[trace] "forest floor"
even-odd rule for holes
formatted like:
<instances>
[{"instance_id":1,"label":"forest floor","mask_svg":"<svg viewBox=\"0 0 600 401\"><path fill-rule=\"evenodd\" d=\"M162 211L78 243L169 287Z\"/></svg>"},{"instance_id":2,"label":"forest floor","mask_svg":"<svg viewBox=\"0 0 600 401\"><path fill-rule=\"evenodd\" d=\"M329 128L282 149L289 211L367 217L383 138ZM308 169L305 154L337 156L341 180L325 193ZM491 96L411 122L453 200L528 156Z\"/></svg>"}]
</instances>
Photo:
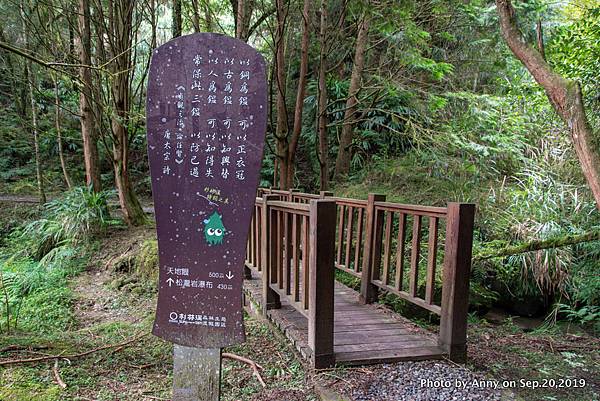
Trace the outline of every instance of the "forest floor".
<instances>
[{"instance_id":1,"label":"forest floor","mask_svg":"<svg viewBox=\"0 0 600 401\"><path fill-rule=\"evenodd\" d=\"M172 345L149 334L154 316L155 292L147 282L130 280L130 272L123 271L122 256L138 252L142 241L155 238L154 226L132 229L114 228L99 238L85 270L71 281L73 324L60 330L3 333L0 337L0 401L115 400L169 400L172 377ZM404 399L445 400L443 394L432 393L431 398L394 398L393 393L408 380L406 375L418 369L429 374L432 380L448 378L435 376L449 371L478 379L515 380L517 384L510 391L496 392L493 399L587 401L600 399L600 340L572 327L524 329L509 318L497 323L474 318L469 328L469 361L466 367L457 366L448 361L380 365L351 368L342 367L315 372L308 368L285 338L266 321L251 315L246 315L247 343L224 350L251 359L263 367L261 375L267 386L263 388L248 365L226 359L223 363L222 391L224 400L288 401L329 400L400 400ZM586 379L584 388L563 387L555 388L550 381L542 388L523 387L518 380L556 380L569 378ZM60 356L42 361L4 365L9 360Z\"/></svg>"}]
</instances>

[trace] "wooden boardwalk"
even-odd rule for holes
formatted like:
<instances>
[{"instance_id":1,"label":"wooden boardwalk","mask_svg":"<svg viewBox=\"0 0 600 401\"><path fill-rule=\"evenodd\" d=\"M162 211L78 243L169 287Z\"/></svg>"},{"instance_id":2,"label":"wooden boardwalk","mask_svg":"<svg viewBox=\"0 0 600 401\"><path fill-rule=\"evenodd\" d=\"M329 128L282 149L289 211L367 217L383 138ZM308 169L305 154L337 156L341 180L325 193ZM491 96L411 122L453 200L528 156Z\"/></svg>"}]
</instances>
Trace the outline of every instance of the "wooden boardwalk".
<instances>
[{"instance_id":1,"label":"wooden boardwalk","mask_svg":"<svg viewBox=\"0 0 600 401\"><path fill-rule=\"evenodd\" d=\"M334 352L336 363L347 365L359 365L409 360L440 359L447 355L437 344L437 336L415 325L409 321L394 313L372 304L363 305L358 302L358 293L342 284L335 282L334 330ZM281 297L281 309L269 310L267 316L286 336L295 346L304 358L309 359L312 352L308 346L308 319L288 303L285 297ZM261 305L262 282L256 271L252 271L253 278L245 281L244 287L246 295L255 304Z\"/></svg>"}]
</instances>

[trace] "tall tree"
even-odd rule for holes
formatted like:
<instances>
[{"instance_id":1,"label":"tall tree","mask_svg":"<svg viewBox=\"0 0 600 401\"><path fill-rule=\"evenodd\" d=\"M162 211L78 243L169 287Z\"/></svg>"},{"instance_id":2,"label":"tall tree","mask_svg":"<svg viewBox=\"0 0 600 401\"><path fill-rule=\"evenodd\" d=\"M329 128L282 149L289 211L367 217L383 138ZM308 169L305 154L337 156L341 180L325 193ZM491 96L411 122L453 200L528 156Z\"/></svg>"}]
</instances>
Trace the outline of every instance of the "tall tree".
<instances>
[{"instance_id":1,"label":"tall tree","mask_svg":"<svg viewBox=\"0 0 600 401\"><path fill-rule=\"evenodd\" d=\"M302 16L303 24L303 32L301 42L300 67L299 76L294 114L294 123L289 145L288 150L288 155L286 177L286 188L290 188L294 186L294 180L296 152L302 129L302 122L304 101L306 90L308 70L308 57L310 30L310 0L304 0Z\"/></svg>"},{"instance_id":2,"label":"tall tree","mask_svg":"<svg viewBox=\"0 0 600 401\"><path fill-rule=\"evenodd\" d=\"M366 50L368 41L369 21L367 11L365 11L358 22L358 31L355 48L354 60L344 117L340 137L335 169L335 177L338 182L345 178L349 174L352 154L351 149L354 136L355 115L357 111L358 99L358 94L361 88L361 81L365 63Z\"/></svg>"},{"instance_id":3,"label":"tall tree","mask_svg":"<svg viewBox=\"0 0 600 401\"><path fill-rule=\"evenodd\" d=\"M286 82L285 59L285 36L287 17L287 9L285 0L276 0L276 14L277 24L275 36L275 61L274 65L275 71L274 77L276 81L275 89L277 93L276 100L276 117L277 115L275 136L276 144L276 156L278 161L279 173L279 186L283 189L287 189L287 171L288 149L288 115L286 103Z\"/></svg>"},{"instance_id":4,"label":"tall tree","mask_svg":"<svg viewBox=\"0 0 600 401\"><path fill-rule=\"evenodd\" d=\"M319 39L320 49L319 62L317 124L319 143L319 150L318 155L320 171L320 190L325 191L329 189L329 166L328 155L329 149L327 131L327 102L328 97L326 80L327 68L327 0L321 0L320 15L320 26Z\"/></svg>"},{"instance_id":5,"label":"tall tree","mask_svg":"<svg viewBox=\"0 0 600 401\"><path fill-rule=\"evenodd\" d=\"M173 39L182 35L182 0L173 0L172 21L172 33Z\"/></svg>"},{"instance_id":6,"label":"tall tree","mask_svg":"<svg viewBox=\"0 0 600 401\"><path fill-rule=\"evenodd\" d=\"M130 225L139 225L144 223L146 218L132 185L129 172L131 135L135 133L131 117L133 76L135 71L133 57L133 39L139 27L140 19L134 20L136 5L136 0L109 0L106 10L101 2L97 3L97 10L99 15L96 28L101 61L108 66L111 75L106 81L106 90L109 96L111 109L110 120L110 128L105 135L110 142L105 141L110 152L121 210L125 221Z\"/></svg>"},{"instance_id":7,"label":"tall tree","mask_svg":"<svg viewBox=\"0 0 600 401\"><path fill-rule=\"evenodd\" d=\"M510 0L496 0L497 9L500 19L500 25L503 37L513 53L523 64L528 70L536 81L543 87L550 102L557 113L568 127L584 175L595 199L598 209L600 209L600 149L594 139L596 137L587 118L584 106L582 92L579 83L565 78L555 72L545 60L542 54L526 41L518 26L515 10Z\"/></svg>"},{"instance_id":8,"label":"tall tree","mask_svg":"<svg viewBox=\"0 0 600 401\"><path fill-rule=\"evenodd\" d=\"M31 127L33 136L35 164L36 168L36 176L40 203L46 203L46 197L43 180L41 166L39 142L39 132L37 110L37 106L36 102L34 89L35 85L35 77L32 68L32 62L28 58L25 62L26 74L28 89L28 96L30 101L31 113ZM28 31L26 23L27 19L27 14L25 10L24 0L22 0L19 4L22 23L22 33L26 51L30 52L30 44Z\"/></svg>"},{"instance_id":9,"label":"tall tree","mask_svg":"<svg viewBox=\"0 0 600 401\"><path fill-rule=\"evenodd\" d=\"M99 165L98 140L97 125L92 96L93 92L93 85L91 69L91 17L89 0L79 0L78 24L79 28L79 34L76 42L78 48L80 65L79 74L81 83L80 98L80 109L81 131L83 145L84 161L86 176L86 184L97 192L101 190L100 170Z\"/></svg>"},{"instance_id":10,"label":"tall tree","mask_svg":"<svg viewBox=\"0 0 600 401\"><path fill-rule=\"evenodd\" d=\"M60 96L59 89L57 74L53 72L51 73L54 87L55 107L55 126L57 138L58 150L59 158L64 179L66 183L69 190L71 190L73 186L66 164L64 153L62 137L61 110Z\"/></svg>"}]
</instances>

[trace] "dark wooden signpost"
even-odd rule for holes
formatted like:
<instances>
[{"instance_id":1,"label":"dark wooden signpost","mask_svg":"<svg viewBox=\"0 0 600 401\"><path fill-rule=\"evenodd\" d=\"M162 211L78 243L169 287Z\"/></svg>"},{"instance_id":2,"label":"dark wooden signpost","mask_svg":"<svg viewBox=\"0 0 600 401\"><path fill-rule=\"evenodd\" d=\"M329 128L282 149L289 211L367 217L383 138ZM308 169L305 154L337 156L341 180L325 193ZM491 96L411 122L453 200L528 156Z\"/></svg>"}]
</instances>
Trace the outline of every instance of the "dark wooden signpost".
<instances>
[{"instance_id":1,"label":"dark wooden signpost","mask_svg":"<svg viewBox=\"0 0 600 401\"><path fill-rule=\"evenodd\" d=\"M266 128L267 95L264 59L258 52L244 42L222 35L207 33L199 33L175 39L154 50L148 79L147 116L148 151L157 228L160 268L158 301L153 331L155 335L174 343L174 400L218 400L220 363L220 348L243 342L245 338L242 309L242 285L247 236L256 195Z\"/></svg>"}]
</instances>

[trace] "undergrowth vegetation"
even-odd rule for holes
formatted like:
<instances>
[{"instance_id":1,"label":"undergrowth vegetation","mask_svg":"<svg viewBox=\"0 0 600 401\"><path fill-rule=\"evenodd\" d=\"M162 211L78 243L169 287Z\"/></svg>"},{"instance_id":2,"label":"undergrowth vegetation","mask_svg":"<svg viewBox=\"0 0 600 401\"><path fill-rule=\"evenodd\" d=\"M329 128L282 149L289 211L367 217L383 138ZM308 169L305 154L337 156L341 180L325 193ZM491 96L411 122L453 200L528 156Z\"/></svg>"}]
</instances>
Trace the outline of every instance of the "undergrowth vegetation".
<instances>
[{"instance_id":1,"label":"undergrowth vegetation","mask_svg":"<svg viewBox=\"0 0 600 401\"><path fill-rule=\"evenodd\" d=\"M0 249L0 332L10 333L15 330L23 330L66 329L72 321L70 308L72 299L71 291L68 287L69 279L81 271L88 256L94 249L94 236L112 224L121 224L109 217L106 199L110 194L106 192L95 193L88 188L77 188L63 196L46 204L35 219L17 226L3 237Z\"/></svg>"}]
</instances>

